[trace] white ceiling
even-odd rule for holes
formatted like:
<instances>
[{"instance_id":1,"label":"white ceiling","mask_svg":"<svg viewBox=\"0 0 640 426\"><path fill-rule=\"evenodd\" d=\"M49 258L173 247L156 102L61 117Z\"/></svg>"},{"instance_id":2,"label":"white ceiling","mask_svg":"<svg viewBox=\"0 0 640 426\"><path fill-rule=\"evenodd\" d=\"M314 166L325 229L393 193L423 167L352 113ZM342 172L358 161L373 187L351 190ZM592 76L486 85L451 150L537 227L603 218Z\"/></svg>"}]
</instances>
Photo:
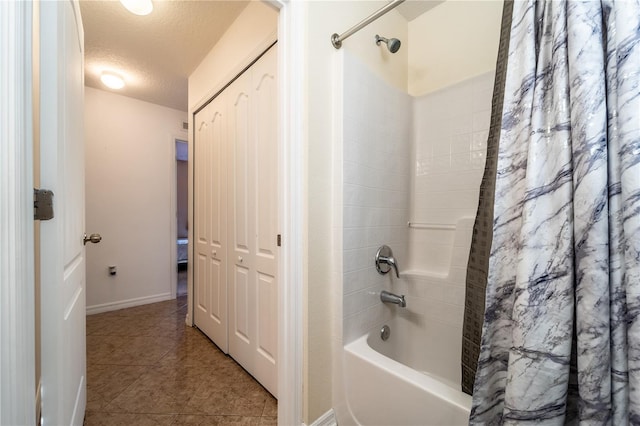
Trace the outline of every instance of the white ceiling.
<instances>
[{"instance_id":1,"label":"white ceiling","mask_svg":"<svg viewBox=\"0 0 640 426\"><path fill-rule=\"evenodd\" d=\"M154 11L148 16L137 16L129 12L117 1L83 0L80 4L85 36L85 85L90 86L187 112L187 78L249 2L244 0L220 1L216 0L204 1L154 1ZM126 87L119 90L107 89L100 81L100 73L106 70L116 71L125 78Z\"/></svg>"},{"instance_id":2,"label":"white ceiling","mask_svg":"<svg viewBox=\"0 0 640 426\"><path fill-rule=\"evenodd\" d=\"M403 3L399 5L397 9L402 16L408 21L411 21L422 14L436 6L444 2L446 0L408 0Z\"/></svg>"},{"instance_id":3,"label":"white ceiling","mask_svg":"<svg viewBox=\"0 0 640 426\"><path fill-rule=\"evenodd\" d=\"M248 4L250 0L202 0L196 1L174 0L154 0L154 11L148 16L137 16L127 11L118 0L81 0L80 4L85 36L85 85L184 111L188 110L187 99L188 77L240 13ZM409 22L445 0L408 0L397 8ZM119 90L108 89L100 81L101 71L115 71L124 77L126 86Z\"/></svg>"}]
</instances>

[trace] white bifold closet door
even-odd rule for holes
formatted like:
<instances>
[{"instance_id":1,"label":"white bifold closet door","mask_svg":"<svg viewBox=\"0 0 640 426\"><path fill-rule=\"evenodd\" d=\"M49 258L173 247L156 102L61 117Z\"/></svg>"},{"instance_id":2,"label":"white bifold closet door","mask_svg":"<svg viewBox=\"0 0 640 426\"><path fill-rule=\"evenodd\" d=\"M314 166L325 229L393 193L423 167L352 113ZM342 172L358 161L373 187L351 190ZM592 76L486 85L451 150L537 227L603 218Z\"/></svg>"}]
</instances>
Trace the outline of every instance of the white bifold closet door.
<instances>
[{"instance_id":1,"label":"white bifold closet door","mask_svg":"<svg viewBox=\"0 0 640 426\"><path fill-rule=\"evenodd\" d=\"M206 108L196 115L195 159L196 233L197 258L195 263L196 285L195 297L196 323L220 348L226 351L273 394L277 396L277 158L277 50L273 46L267 53L237 79ZM199 129L217 114L221 114L221 136L207 136ZM198 146L217 139L224 153L213 154L200 159L198 151L206 152L207 148ZM210 222L219 223L208 215L218 216L225 236L211 237L205 229ZM226 195L226 203L219 204L205 200L207 190L222 197ZM198 182L212 182L210 188L200 192ZM215 154L225 160L221 162L212 160ZM226 173L225 179L215 173ZM208 172L216 176L204 177Z\"/></svg>"},{"instance_id":2,"label":"white bifold closet door","mask_svg":"<svg viewBox=\"0 0 640 426\"><path fill-rule=\"evenodd\" d=\"M226 353L228 352L227 287L227 187L227 130L226 103L222 97L218 97L197 114L194 123L196 131L194 157L195 172L194 179L194 214L195 218L194 238L195 242L194 277L194 323Z\"/></svg>"}]
</instances>

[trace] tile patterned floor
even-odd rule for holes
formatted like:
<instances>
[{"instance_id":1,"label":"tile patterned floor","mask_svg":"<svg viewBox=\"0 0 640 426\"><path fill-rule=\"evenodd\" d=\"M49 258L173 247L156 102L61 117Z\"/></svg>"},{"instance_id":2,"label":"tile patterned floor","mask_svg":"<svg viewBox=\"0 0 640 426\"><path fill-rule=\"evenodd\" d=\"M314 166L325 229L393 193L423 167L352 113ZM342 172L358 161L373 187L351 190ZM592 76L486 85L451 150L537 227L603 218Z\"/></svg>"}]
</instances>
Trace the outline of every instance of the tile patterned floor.
<instances>
[{"instance_id":1,"label":"tile patterned floor","mask_svg":"<svg viewBox=\"0 0 640 426\"><path fill-rule=\"evenodd\" d=\"M95 315L87 316L87 407L84 425L277 425L277 401L232 359L225 355L198 330L185 325L186 296L174 300Z\"/></svg>"}]
</instances>

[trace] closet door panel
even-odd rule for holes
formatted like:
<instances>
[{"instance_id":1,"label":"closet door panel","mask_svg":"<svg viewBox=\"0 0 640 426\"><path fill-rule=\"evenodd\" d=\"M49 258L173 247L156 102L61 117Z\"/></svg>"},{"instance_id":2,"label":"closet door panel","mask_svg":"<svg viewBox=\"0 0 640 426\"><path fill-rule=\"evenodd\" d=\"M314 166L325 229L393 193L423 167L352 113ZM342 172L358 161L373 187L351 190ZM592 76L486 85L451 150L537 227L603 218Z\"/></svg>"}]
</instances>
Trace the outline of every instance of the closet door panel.
<instances>
[{"instance_id":1,"label":"closet door panel","mask_svg":"<svg viewBox=\"0 0 640 426\"><path fill-rule=\"evenodd\" d=\"M209 234L206 218L209 212L209 203L207 191L208 181L206 162L209 150L210 128L208 121L205 117L211 107L207 107L196 115L194 121L197 130L194 142L194 148L197 153L194 157L194 197L196 201L194 222L194 246L196 262L194 262L194 315L196 325L202 324L208 310L207 284L209 279L207 248L209 241Z\"/></svg>"},{"instance_id":2,"label":"closet door panel","mask_svg":"<svg viewBox=\"0 0 640 426\"><path fill-rule=\"evenodd\" d=\"M225 211L226 199L226 160L225 156L226 132L226 124L221 112L224 105L222 101L213 103L214 111L210 123L211 139L210 150L208 153L208 162L209 195L208 200L211 215L207 219L207 223L210 234L210 247L214 250L223 248L224 233L226 233L225 225L226 217Z\"/></svg>"},{"instance_id":3,"label":"closet door panel","mask_svg":"<svg viewBox=\"0 0 640 426\"><path fill-rule=\"evenodd\" d=\"M194 122L196 130L194 141L194 168L195 225L194 233L196 241L195 248L198 261L195 265L194 276L195 285L194 304L194 323L226 353L228 349L228 336L226 268L228 252L226 231L227 225L227 128L224 96L219 96L196 115Z\"/></svg>"},{"instance_id":4,"label":"closet door panel","mask_svg":"<svg viewBox=\"0 0 640 426\"><path fill-rule=\"evenodd\" d=\"M257 296L258 304L257 308L258 312L257 317L267 319L263 321L258 320L258 330L256 342L256 350L259 356L264 359L272 365L276 365L277 332L277 328L274 331L273 322L268 319L277 318L277 290L275 277L263 274L258 274L257 281Z\"/></svg>"},{"instance_id":5,"label":"closet door panel","mask_svg":"<svg viewBox=\"0 0 640 426\"><path fill-rule=\"evenodd\" d=\"M251 208L249 191L250 191L249 173L253 160L250 150L250 114L249 93L246 78L241 78L228 89L231 101L229 106L230 116L230 132L233 143L231 160L233 169L231 176L233 186L232 205L233 203L234 232L233 247L239 252L248 254L252 247L250 231L250 222L249 217Z\"/></svg>"},{"instance_id":6,"label":"closet door panel","mask_svg":"<svg viewBox=\"0 0 640 426\"><path fill-rule=\"evenodd\" d=\"M255 278L255 225L253 219L255 213L255 168L256 162L254 146L250 71L247 71L226 89L227 99L227 108L229 112L229 136L230 146L228 162L229 166L230 195L229 200L230 237L231 247L229 258L230 267L233 271L230 277L229 302L230 315L229 352L247 371L253 374L254 369L253 348L255 344L255 327L256 319L254 282Z\"/></svg>"},{"instance_id":7,"label":"closet door panel","mask_svg":"<svg viewBox=\"0 0 640 426\"><path fill-rule=\"evenodd\" d=\"M225 298L226 283L222 282L223 269L220 259L210 258L209 271L210 276L209 287L209 291L207 295L209 299L210 307L209 312L210 320L217 326L226 328L226 296ZM220 330L221 334L224 330Z\"/></svg>"},{"instance_id":8,"label":"closet door panel","mask_svg":"<svg viewBox=\"0 0 640 426\"><path fill-rule=\"evenodd\" d=\"M196 199L196 228L198 256L196 275L196 324L221 347L216 336L226 325L228 353L273 394L277 396L277 297L278 291L277 262L278 177L277 110L277 50L273 48L237 79L196 117L196 174L194 192ZM200 154L208 159L202 160Z\"/></svg>"},{"instance_id":9,"label":"closet door panel","mask_svg":"<svg viewBox=\"0 0 640 426\"><path fill-rule=\"evenodd\" d=\"M255 269L256 321L256 334L253 349L255 362L254 375L272 394L277 395L277 266L277 202L278 198L277 185L278 160L277 125L277 51L272 47L252 68L252 90L254 134L254 148L257 161L255 166L256 174L254 183L255 187L254 193L256 208L253 218L256 231Z\"/></svg>"},{"instance_id":10,"label":"closet door panel","mask_svg":"<svg viewBox=\"0 0 640 426\"><path fill-rule=\"evenodd\" d=\"M276 257L277 213L277 122L277 106L275 101L277 94L277 84L275 72L275 51L269 51L259 62L254 65L253 76L253 97L255 128L255 146L257 162L256 167L255 195L256 199L256 213L254 217L256 229L257 256L268 261L263 265L268 268L275 266L273 262Z\"/></svg>"},{"instance_id":11,"label":"closet door panel","mask_svg":"<svg viewBox=\"0 0 640 426\"><path fill-rule=\"evenodd\" d=\"M206 297L207 291L208 263L207 256L198 253L196 256L196 262L194 262L195 274L194 284L195 295L194 300L195 310L194 314L196 317L196 325L201 322L202 315L205 315L208 310L208 297Z\"/></svg>"},{"instance_id":12,"label":"closet door panel","mask_svg":"<svg viewBox=\"0 0 640 426\"><path fill-rule=\"evenodd\" d=\"M250 319L248 301L248 294L250 290L249 275L249 269L242 267L236 265L235 270L234 300L233 313L234 331L235 337L241 340L246 344L250 344L250 333L249 329Z\"/></svg>"}]
</instances>

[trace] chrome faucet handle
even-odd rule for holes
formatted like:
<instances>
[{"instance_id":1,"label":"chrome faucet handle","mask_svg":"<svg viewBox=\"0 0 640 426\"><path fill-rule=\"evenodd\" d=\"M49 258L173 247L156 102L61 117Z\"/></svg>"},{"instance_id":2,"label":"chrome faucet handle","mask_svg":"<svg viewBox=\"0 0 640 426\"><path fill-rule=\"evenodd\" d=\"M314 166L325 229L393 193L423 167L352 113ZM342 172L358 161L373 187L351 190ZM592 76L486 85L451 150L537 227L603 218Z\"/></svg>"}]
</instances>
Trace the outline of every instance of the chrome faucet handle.
<instances>
[{"instance_id":1,"label":"chrome faucet handle","mask_svg":"<svg viewBox=\"0 0 640 426\"><path fill-rule=\"evenodd\" d=\"M392 266L395 270L395 272L398 279L399 277L399 273L395 259L392 257L380 256L379 258L379 262L385 264Z\"/></svg>"},{"instance_id":2,"label":"chrome faucet handle","mask_svg":"<svg viewBox=\"0 0 640 426\"><path fill-rule=\"evenodd\" d=\"M395 270L396 275L399 279L399 273L397 263L393 256L391 248L386 245L382 245L378 250L375 257L375 263L377 271L382 275L387 274L390 270L392 266Z\"/></svg>"}]
</instances>

